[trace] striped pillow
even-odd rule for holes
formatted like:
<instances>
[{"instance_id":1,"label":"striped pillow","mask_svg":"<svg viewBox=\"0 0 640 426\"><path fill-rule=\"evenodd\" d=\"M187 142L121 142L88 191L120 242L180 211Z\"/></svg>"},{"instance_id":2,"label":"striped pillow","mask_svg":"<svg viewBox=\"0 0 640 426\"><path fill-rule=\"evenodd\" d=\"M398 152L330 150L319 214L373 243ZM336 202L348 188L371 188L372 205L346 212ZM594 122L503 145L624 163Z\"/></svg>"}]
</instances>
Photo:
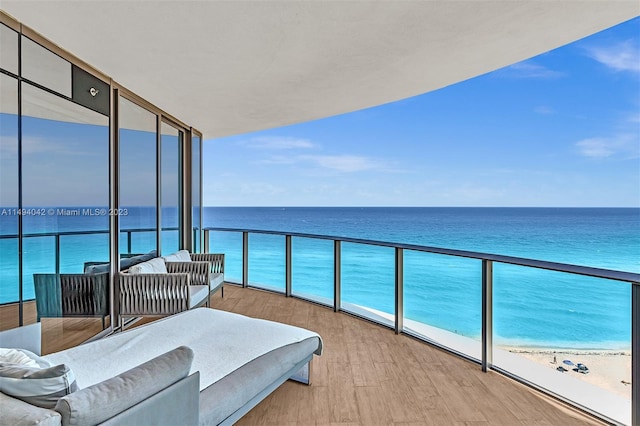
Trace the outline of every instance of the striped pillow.
<instances>
[{"instance_id":1,"label":"striped pillow","mask_svg":"<svg viewBox=\"0 0 640 426\"><path fill-rule=\"evenodd\" d=\"M47 408L54 408L57 402L60 398L77 390L78 388L74 375L70 368L63 364L46 368L29 367L17 364L7 363L0 363L0 391L6 394L36 406Z\"/></svg>"}]
</instances>

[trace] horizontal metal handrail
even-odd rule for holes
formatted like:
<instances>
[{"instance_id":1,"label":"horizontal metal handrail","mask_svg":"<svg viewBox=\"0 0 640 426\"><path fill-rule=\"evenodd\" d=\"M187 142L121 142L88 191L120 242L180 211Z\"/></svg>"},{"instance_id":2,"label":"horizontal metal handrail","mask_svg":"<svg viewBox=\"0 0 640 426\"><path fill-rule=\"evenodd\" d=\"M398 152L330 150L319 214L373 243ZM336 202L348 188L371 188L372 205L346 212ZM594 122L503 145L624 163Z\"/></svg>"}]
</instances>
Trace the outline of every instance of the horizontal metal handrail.
<instances>
[{"instance_id":1,"label":"horizontal metal handrail","mask_svg":"<svg viewBox=\"0 0 640 426\"><path fill-rule=\"evenodd\" d=\"M32 237L50 237L61 236L80 235L103 234L108 234L110 230L90 230L86 231L71 231L53 232L35 233L23 234L22 236L23 238ZM119 233L138 232L155 232L157 228L133 228L129 229L120 229ZM17 238L20 236L17 234L0 234L0 239L6 239ZM176 231L180 229L177 227L171 227L167 228L161 228L162 231Z\"/></svg>"},{"instance_id":2,"label":"horizontal metal handrail","mask_svg":"<svg viewBox=\"0 0 640 426\"><path fill-rule=\"evenodd\" d=\"M239 232L297 237L327 240L386 247L431 253L482 260L486 260L495 262L575 274L627 282L640 286L640 273L637 273L555 262L495 254L437 247L366 239L292 232L233 228L211 227L204 227L204 231Z\"/></svg>"}]
</instances>

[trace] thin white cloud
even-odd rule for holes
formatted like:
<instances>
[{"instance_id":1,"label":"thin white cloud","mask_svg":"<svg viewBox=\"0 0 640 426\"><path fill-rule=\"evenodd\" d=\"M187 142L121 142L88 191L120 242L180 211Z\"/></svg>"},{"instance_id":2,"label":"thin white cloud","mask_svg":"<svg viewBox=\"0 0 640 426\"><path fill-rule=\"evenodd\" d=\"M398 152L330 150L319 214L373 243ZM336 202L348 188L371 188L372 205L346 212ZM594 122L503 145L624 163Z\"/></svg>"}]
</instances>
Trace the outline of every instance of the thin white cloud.
<instances>
[{"instance_id":1,"label":"thin white cloud","mask_svg":"<svg viewBox=\"0 0 640 426\"><path fill-rule=\"evenodd\" d=\"M586 47L588 56L615 71L628 71L636 73L640 73L640 46L632 40L627 40L611 46Z\"/></svg>"},{"instance_id":2,"label":"thin white cloud","mask_svg":"<svg viewBox=\"0 0 640 426\"><path fill-rule=\"evenodd\" d=\"M24 136L22 142L22 155L43 154L53 153L78 156L79 155L92 155L101 154L84 149L84 141L74 140L70 141L59 138L47 138L35 136ZM0 136L0 152L4 156L17 156L18 150L18 144L15 136Z\"/></svg>"},{"instance_id":3,"label":"thin white cloud","mask_svg":"<svg viewBox=\"0 0 640 426\"><path fill-rule=\"evenodd\" d=\"M514 78L551 79L563 77L566 75L564 72L553 70L529 60L527 61L519 62L503 69L499 74Z\"/></svg>"},{"instance_id":4,"label":"thin white cloud","mask_svg":"<svg viewBox=\"0 0 640 426\"><path fill-rule=\"evenodd\" d=\"M555 112L555 110L553 108L546 106L538 106L534 108L534 112L538 114L547 115L556 113Z\"/></svg>"},{"instance_id":5,"label":"thin white cloud","mask_svg":"<svg viewBox=\"0 0 640 426\"><path fill-rule=\"evenodd\" d=\"M595 158L604 158L609 157L615 153L611 142L604 138L591 138L578 141L576 145L583 156Z\"/></svg>"},{"instance_id":6,"label":"thin white cloud","mask_svg":"<svg viewBox=\"0 0 640 426\"><path fill-rule=\"evenodd\" d=\"M257 137L240 143L243 145L252 148L272 150L306 149L311 149L317 147L312 142L306 139L286 137Z\"/></svg>"},{"instance_id":7,"label":"thin white cloud","mask_svg":"<svg viewBox=\"0 0 640 426\"><path fill-rule=\"evenodd\" d=\"M281 165L304 164L308 165L311 164L321 169L325 169L345 173L352 173L373 170L387 172L392 172L394 171L387 162L370 157L355 155L294 155L290 156L280 155L275 155L268 158L257 161L258 164Z\"/></svg>"},{"instance_id":8,"label":"thin white cloud","mask_svg":"<svg viewBox=\"0 0 640 426\"><path fill-rule=\"evenodd\" d=\"M255 162L261 164L274 164L279 165L290 164L294 164L300 161L300 156L292 156L274 155L266 159L262 159Z\"/></svg>"},{"instance_id":9,"label":"thin white cloud","mask_svg":"<svg viewBox=\"0 0 640 426\"><path fill-rule=\"evenodd\" d=\"M635 124L633 125L640 123L640 112L635 112L637 113L632 113L628 115L627 122L630 123Z\"/></svg>"},{"instance_id":10,"label":"thin white cloud","mask_svg":"<svg viewBox=\"0 0 640 426\"><path fill-rule=\"evenodd\" d=\"M242 194L251 195L259 194L260 195L275 195L280 194L286 192L283 188L269 183L261 182L253 182L249 183L245 182L240 185L240 190Z\"/></svg>"},{"instance_id":11,"label":"thin white cloud","mask_svg":"<svg viewBox=\"0 0 640 426\"><path fill-rule=\"evenodd\" d=\"M378 169L385 169L384 165L376 160L368 157L351 155L318 155L316 156L302 156L301 158L312 162L321 167L332 170L349 173Z\"/></svg>"},{"instance_id":12,"label":"thin white cloud","mask_svg":"<svg viewBox=\"0 0 640 426\"><path fill-rule=\"evenodd\" d=\"M609 138L600 137L584 139L575 144L580 154L586 157L599 159L612 158L635 159L640 157L640 142L637 135L627 134L622 134Z\"/></svg>"}]
</instances>

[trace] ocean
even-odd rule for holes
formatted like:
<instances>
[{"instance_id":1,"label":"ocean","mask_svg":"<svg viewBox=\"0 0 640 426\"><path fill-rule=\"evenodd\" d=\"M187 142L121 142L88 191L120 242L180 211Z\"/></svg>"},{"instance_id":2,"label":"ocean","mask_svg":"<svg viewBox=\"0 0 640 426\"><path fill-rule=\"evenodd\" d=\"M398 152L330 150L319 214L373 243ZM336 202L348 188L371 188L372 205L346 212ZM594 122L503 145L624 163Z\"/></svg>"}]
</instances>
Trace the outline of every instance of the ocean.
<instances>
[{"instance_id":1,"label":"ocean","mask_svg":"<svg viewBox=\"0 0 640 426\"><path fill-rule=\"evenodd\" d=\"M640 273L640 208L410 208L204 207L203 226L294 232L407 243L515 256ZM514 346L569 347L579 349L628 349L630 345L630 284L502 264L494 264L494 343ZM404 250L404 309L406 318L476 339L480 336L481 264L478 260L415 252ZM393 314L394 296L394 252L391 248L342 243L342 302ZM306 238L293 238L293 292L313 299L330 300L333 289L333 242ZM251 284L277 290L285 290L284 236L250 234L249 280ZM90 236L62 236L60 266L61 272L81 272L83 263L108 257L107 234ZM25 233L106 229L104 217L25 217ZM225 279L236 282L242 281L242 239L240 233L211 232L211 251L226 253ZM54 243L51 236L25 239L25 284L33 272L52 272ZM16 239L0 239L0 302L5 303L17 298L15 263ZM121 227L152 227L152 209L133 208ZM132 238L132 251L141 252L155 245L154 233L137 233ZM162 240L163 252L177 247L177 231L165 231ZM0 235L13 233L14 223L10 217L0 217ZM121 237L121 248L127 245L125 233ZM174 213L168 211L162 215L169 220ZM25 295L34 294L26 284Z\"/></svg>"}]
</instances>

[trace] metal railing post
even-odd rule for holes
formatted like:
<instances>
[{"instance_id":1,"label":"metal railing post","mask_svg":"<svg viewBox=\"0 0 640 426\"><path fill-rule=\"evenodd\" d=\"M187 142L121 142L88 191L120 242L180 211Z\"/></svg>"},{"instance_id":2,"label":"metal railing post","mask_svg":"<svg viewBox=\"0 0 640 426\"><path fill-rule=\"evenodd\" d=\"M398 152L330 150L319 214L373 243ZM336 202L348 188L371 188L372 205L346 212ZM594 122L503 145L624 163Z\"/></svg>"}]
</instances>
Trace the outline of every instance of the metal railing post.
<instances>
[{"instance_id":1,"label":"metal railing post","mask_svg":"<svg viewBox=\"0 0 640 426\"><path fill-rule=\"evenodd\" d=\"M493 262L489 260L483 259L482 262L482 354L481 352L482 371L486 372L491 368L492 362L493 344L492 340L493 334L492 310L493 306L492 296L493 278Z\"/></svg>"},{"instance_id":2,"label":"metal railing post","mask_svg":"<svg viewBox=\"0 0 640 426\"><path fill-rule=\"evenodd\" d=\"M285 266L286 270L285 275L285 293L286 297L290 297L292 294L292 239L291 235L285 235Z\"/></svg>"},{"instance_id":3,"label":"metal railing post","mask_svg":"<svg viewBox=\"0 0 640 426\"><path fill-rule=\"evenodd\" d=\"M203 243L203 252L205 253L209 253L210 251L209 229L205 229L203 235L204 240Z\"/></svg>"},{"instance_id":4,"label":"metal railing post","mask_svg":"<svg viewBox=\"0 0 640 426\"><path fill-rule=\"evenodd\" d=\"M249 279L248 281L249 265L249 233L245 231L243 233L243 237L242 268L243 272L242 277L242 287L244 288L248 287Z\"/></svg>"},{"instance_id":5,"label":"metal railing post","mask_svg":"<svg viewBox=\"0 0 640 426\"><path fill-rule=\"evenodd\" d=\"M56 233L55 238L55 271L56 275L60 275L60 235Z\"/></svg>"},{"instance_id":6,"label":"metal railing post","mask_svg":"<svg viewBox=\"0 0 640 426\"><path fill-rule=\"evenodd\" d=\"M396 247L395 250L395 333L400 334L403 330L404 327L403 322L404 317L403 294L403 279L404 275L403 268L403 249Z\"/></svg>"},{"instance_id":7,"label":"metal railing post","mask_svg":"<svg viewBox=\"0 0 640 426\"><path fill-rule=\"evenodd\" d=\"M632 311L631 316L631 340L632 360L631 373L632 399L631 397L632 419L631 424L634 426L640 425L640 365L640 289L640 283L631 283L632 288L631 297L631 307Z\"/></svg>"},{"instance_id":8,"label":"metal railing post","mask_svg":"<svg viewBox=\"0 0 640 426\"><path fill-rule=\"evenodd\" d=\"M334 240L334 312L339 312L341 309L341 240Z\"/></svg>"},{"instance_id":9,"label":"metal railing post","mask_svg":"<svg viewBox=\"0 0 640 426\"><path fill-rule=\"evenodd\" d=\"M127 233L127 252L128 254L132 254L132 231L128 230Z\"/></svg>"}]
</instances>

